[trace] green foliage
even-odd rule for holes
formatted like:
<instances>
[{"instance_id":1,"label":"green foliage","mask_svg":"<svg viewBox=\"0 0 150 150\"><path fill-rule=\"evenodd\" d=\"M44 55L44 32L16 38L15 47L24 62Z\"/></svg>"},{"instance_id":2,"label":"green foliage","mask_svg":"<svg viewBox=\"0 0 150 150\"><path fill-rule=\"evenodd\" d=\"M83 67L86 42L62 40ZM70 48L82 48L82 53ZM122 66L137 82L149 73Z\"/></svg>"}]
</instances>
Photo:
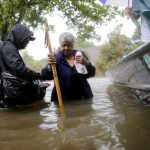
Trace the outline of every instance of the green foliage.
<instances>
[{"instance_id":1,"label":"green foliage","mask_svg":"<svg viewBox=\"0 0 150 150\"><path fill-rule=\"evenodd\" d=\"M42 24L46 23L46 19L43 16L45 12L46 11L51 10L52 12L52 7L54 7L50 4L50 0L49 1L43 0L0 0L0 20L1 18L0 27L0 34L2 39L6 39L5 38L8 32L12 27L14 25L18 23L25 23L29 26L31 26L34 28L41 24Z\"/></svg>"},{"instance_id":2,"label":"green foliage","mask_svg":"<svg viewBox=\"0 0 150 150\"><path fill-rule=\"evenodd\" d=\"M94 38L99 37L95 31L94 30L97 26L110 20L115 17L116 14L119 14L116 7L104 6L100 6L100 4L96 3L95 0L84 0L80 1L74 0L71 0L67 1L63 1L60 5L55 4L58 6L58 10L61 10L63 18L67 18L66 25L67 23L68 27L72 29L73 28L76 32L77 30L78 36L79 34L82 39L83 37L88 39L90 38Z\"/></svg>"},{"instance_id":3,"label":"green foliage","mask_svg":"<svg viewBox=\"0 0 150 150\"><path fill-rule=\"evenodd\" d=\"M95 31L95 28L105 22L110 20L115 17L116 14L118 14L117 8L108 6L103 7L98 4L93 0L84 0L80 1L74 0L63 0L65 1L59 0L7 0L0 0L0 36L3 41L5 39L8 32L12 27L14 25L18 23L24 23L28 26L35 28L43 25L47 25L48 23L47 18L46 20L47 15L52 15L53 11L58 12L58 15L62 16L66 22L69 28L73 28L80 36L88 39L91 38L97 38L98 36ZM52 31L54 26L50 26Z\"/></svg>"},{"instance_id":4,"label":"green foliage","mask_svg":"<svg viewBox=\"0 0 150 150\"><path fill-rule=\"evenodd\" d=\"M120 34L121 26L122 25L118 25L113 32L108 35L108 39L109 39L108 43L105 44L101 47L100 52L100 57L99 62L98 60L96 64L97 66L101 71L105 71L109 68L121 58L123 57L123 55L128 53L133 50L134 45L132 44L131 39L128 38L124 35Z\"/></svg>"},{"instance_id":5,"label":"green foliage","mask_svg":"<svg viewBox=\"0 0 150 150\"><path fill-rule=\"evenodd\" d=\"M92 47L95 45L93 43L79 37L77 37L75 41L74 48L78 50L83 50L83 51L88 48Z\"/></svg>"},{"instance_id":6,"label":"green foliage","mask_svg":"<svg viewBox=\"0 0 150 150\"><path fill-rule=\"evenodd\" d=\"M35 71L40 72L42 68L46 66L47 64L47 59L39 60L34 60L33 57L28 54L27 51L23 51L22 54L21 54L24 61L26 65L26 66Z\"/></svg>"}]
</instances>

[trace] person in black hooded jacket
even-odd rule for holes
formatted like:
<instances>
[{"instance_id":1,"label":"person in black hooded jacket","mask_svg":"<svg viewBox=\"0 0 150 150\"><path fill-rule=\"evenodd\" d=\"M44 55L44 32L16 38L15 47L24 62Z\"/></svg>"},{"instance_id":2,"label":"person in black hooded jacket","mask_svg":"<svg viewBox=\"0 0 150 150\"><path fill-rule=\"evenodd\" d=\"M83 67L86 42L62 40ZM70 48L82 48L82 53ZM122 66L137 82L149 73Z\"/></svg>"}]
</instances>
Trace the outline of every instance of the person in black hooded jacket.
<instances>
[{"instance_id":1,"label":"person in black hooded jacket","mask_svg":"<svg viewBox=\"0 0 150 150\"><path fill-rule=\"evenodd\" d=\"M27 67L23 61L20 54L19 55L19 50L24 49L31 40L32 42L35 38L33 36L33 32L30 31L26 26L21 24L16 24L12 29L8 34L8 35L5 41L1 45L0 50L0 54L2 58L4 64L7 71L18 77L25 79L31 80L32 81L37 79L41 79L42 78L41 74L34 71Z\"/></svg>"},{"instance_id":2,"label":"person in black hooded jacket","mask_svg":"<svg viewBox=\"0 0 150 150\"><path fill-rule=\"evenodd\" d=\"M6 71L18 78L26 80L30 82L31 82L31 86L28 88L27 89L27 94L23 94L27 97L24 101L23 98L18 102L20 103L23 104L28 104L33 102L37 98L43 98L45 94L45 88L44 91L40 88L37 87L32 84L34 80L42 79L42 78L41 74L32 70L26 66L20 54L19 55L19 50L24 49L30 41L36 40L35 39L34 35L33 37L33 32L30 31L26 26L21 24L16 24L12 29L8 34L8 35L5 41L3 41L0 45L0 53L1 59L5 68L5 72ZM7 100L3 100L6 98L1 99L2 104L3 103L7 103L4 105L10 106L14 106L19 103L13 99L7 98ZM42 96L37 96L38 94L42 94ZM32 96L27 96L25 95L30 95ZM30 98L32 99L30 102ZM7 96L2 96L5 97Z\"/></svg>"}]
</instances>

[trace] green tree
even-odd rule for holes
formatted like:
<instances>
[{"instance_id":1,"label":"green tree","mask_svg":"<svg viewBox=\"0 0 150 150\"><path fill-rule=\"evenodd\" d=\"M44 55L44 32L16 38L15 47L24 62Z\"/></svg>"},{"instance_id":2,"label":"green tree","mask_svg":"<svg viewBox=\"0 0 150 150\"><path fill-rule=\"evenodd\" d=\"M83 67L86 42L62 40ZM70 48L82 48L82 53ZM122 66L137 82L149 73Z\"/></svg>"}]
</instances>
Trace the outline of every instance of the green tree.
<instances>
[{"instance_id":1,"label":"green tree","mask_svg":"<svg viewBox=\"0 0 150 150\"><path fill-rule=\"evenodd\" d=\"M122 25L118 25L114 30L113 32L108 35L108 43L105 44L101 47L100 52L100 58L97 62L96 64L98 69L102 71L105 71L115 63L121 58L123 57L123 55L128 53L133 50L133 46L134 46L132 43L131 39L120 33Z\"/></svg>"},{"instance_id":2,"label":"green tree","mask_svg":"<svg viewBox=\"0 0 150 150\"><path fill-rule=\"evenodd\" d=\"M118 14L117 8L108 6L103 7L101 6L93 0L84 0L80 1L76 0L0 0L0 35L2 40L4 40L8 32L12 27L14 25L18 23L24 23L28 26L35 28L38 26L47 25L48 23L46 17L52 15L54 11L59 13L57 14L64 18L65 21L69 28L72 28L81 36L88 39L89 38L93 38L97 37L97 35L95 31L95 28L99 25L113 18L114 18L115 14ZM53 26L51 26L51 31L53 28Z\"/></svg>"},{"instance_id":3,"label":"green tree","mask_svg":"<svg viewBox=\"0 0 150 150\"><path fill-rule=\"evenodd\" d=\"M78 50L86 50L86 49L94 46L94 43L90 42L85 39L83 39L79 37L77 37L75 41L75 43L74 48Z\"/></svg>"}]
</instances>

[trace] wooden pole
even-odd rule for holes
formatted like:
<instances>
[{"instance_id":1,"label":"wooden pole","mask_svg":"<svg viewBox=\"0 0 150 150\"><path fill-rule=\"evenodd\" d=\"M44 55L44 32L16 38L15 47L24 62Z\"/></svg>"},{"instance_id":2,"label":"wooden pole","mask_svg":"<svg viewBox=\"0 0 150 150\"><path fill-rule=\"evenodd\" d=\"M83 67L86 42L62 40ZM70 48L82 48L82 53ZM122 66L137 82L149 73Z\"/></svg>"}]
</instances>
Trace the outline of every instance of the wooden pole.
<instances>
[{"instance_id":1,"label":"wooden pole","mask_svg":"<svg viewBox=\"0 0 150 150\"><path fill-rule=\"evenodd\" d=\"M55 64L51 64L51 68L53 73L54 81L56 88L58 100L61 113L65 112L64 111L64 107L61 93L59 82L56 68ZM45 32L45 43L49 50L49 53L53 54L52 53L52 48L49 35L48 30L46 27Z\"/></svg>"}]
</instances>

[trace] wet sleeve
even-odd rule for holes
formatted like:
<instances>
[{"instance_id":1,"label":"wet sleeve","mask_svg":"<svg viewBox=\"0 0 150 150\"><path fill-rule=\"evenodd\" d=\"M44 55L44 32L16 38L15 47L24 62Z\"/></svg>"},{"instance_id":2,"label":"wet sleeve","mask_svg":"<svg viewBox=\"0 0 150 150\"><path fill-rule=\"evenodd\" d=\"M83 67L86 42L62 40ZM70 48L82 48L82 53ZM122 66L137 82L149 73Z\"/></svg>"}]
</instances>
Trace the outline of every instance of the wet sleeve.
<instances>
[{"instance_id":1,"label":"wet sleeve","mask_svg":"<svg viewBox=\"0 0 150 150\"><path fill-rule=\"evenodd\" d=\"M42 79L40 78L42 77L41 74L34 71L27 67L26 66L23 61L19 53L16 49L8 49L10 48L6 49L6 47L2 52L2 57L4 61L6 66L7 66L8 71L9 71L15 75L19 77L26 78L30 80Z\"/></svg>"},{"instance_id":2,"label":"wet sleeve","mask_svg":"<svg viewBox=\"0 0 150 150\"><path fill-rule=\"evenodd\" d=\"M47 65L46 67L42 69L41 73L43 81L44 80L53 80L53 75L50 65Z\"/></svg>"}]
</instances>

